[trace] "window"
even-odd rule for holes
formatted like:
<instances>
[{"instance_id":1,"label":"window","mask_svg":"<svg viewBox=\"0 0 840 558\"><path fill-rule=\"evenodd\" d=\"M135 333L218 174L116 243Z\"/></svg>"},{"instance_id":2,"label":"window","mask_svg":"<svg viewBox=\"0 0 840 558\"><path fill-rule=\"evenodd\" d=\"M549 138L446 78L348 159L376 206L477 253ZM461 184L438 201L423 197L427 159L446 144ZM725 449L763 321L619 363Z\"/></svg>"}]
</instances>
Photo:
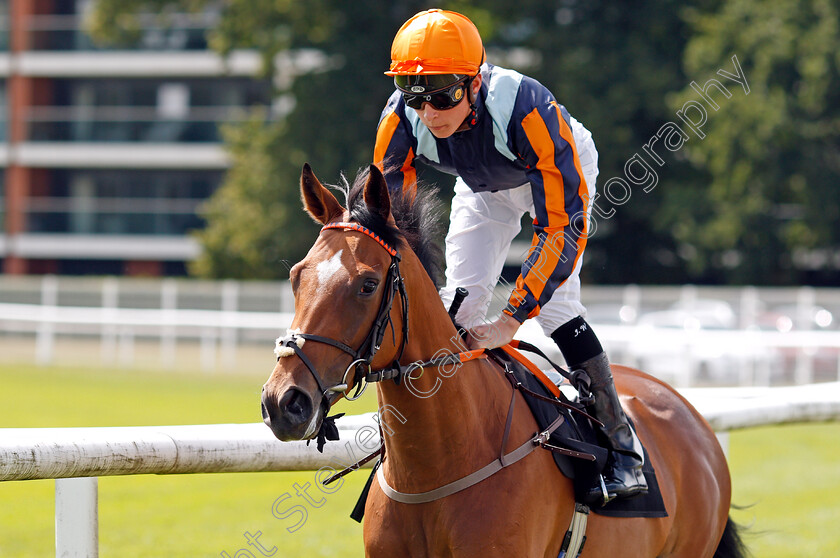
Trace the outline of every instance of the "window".
<instances>
[{"instance_id":1,"label":"window","mask_svg":"<svg viewBox=\"0 0 840 558\"><path fill-rule=\"evenodd\" d=\"M57 79L51 81L51 106L33 106L27 115L30 141L207 143L220 142L219 124L243 119L247 108L255 105L270 106L272 91L270 82L241 78L218 78L214 79L188 79L175 82L158 79Z\"/></svg>"},{"instance_id":2,"label":"window","mask_svg":"<svg viewBox=\"0 0 840 558\"><path fill-rule=\"evenodd\" d=\"M204 224L198 213L200 205L215 191L222 179L223 171L76 170L53 170L49 181L51 190L47 195L30 198L27 203L28 231L41 233L183 235L192 230L202 228Z\"/></svg>"}]
</instances>

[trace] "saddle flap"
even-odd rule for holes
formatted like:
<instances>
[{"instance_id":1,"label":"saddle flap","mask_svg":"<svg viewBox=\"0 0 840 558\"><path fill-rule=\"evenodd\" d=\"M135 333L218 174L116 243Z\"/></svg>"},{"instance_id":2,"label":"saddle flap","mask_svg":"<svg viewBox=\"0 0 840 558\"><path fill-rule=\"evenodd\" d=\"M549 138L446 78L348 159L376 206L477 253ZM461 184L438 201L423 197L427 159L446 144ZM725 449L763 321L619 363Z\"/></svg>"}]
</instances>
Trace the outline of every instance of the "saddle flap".
<instances>
[{"instance_id":1,"label":"saddle flap","mask_svg":"<svg viewBox=\"0 0 840 558\"><path fill-rule=\"evenodd\" d=\"M595 462L552 452L556 463L561 472L572 481L577 501L583 501L590 487L598 484L598 479L609 458L609 451L601 444L597 427L584 415L531 396L523 392L524 397L540 429L544 429L555 420L561 412L567 420L549 438L551 443L560 447L595 456ZM535 374L538 367L526 357L511 347L489 350L490 356L528 390L549 398L555 397L582 410L585 406L576 401L570 402L557 387L542 372ZM647 495L612 501L605 506L592 508L597 514L618 517L665 517L667 514L653 467L645 448L645 465L643 469L649 488ZM554 391L547 386L546 381L558 391L559 396L554 395Z\"/></svg>"},{"instance_id":2,"label":"saddle flap","mask_svg":"<svg viewBox=\"0 0 840 558\"><path fill-rule=\"evenodd\" d=\"M585 483L590 486L604 468L609 452L599 445L595 430L584 416L551 402L551 400L559 401L569 407L575 407L582 411L584 407L568 400L554 383L532 362L513 347L506 346L489 351L492 358L514 376L515 380L527 390L522 392L540 430L544 430L562 413L565 419L564 423L552 433L549 439L551 444L566 449L592 455L596 459L592 461L568 456L561 453L552 452L556 463L563 474L567 477L574 480L576 485ZM543 397L549 401L531 396L527 392L532 392Z\"/></svg>"}]
</instances>

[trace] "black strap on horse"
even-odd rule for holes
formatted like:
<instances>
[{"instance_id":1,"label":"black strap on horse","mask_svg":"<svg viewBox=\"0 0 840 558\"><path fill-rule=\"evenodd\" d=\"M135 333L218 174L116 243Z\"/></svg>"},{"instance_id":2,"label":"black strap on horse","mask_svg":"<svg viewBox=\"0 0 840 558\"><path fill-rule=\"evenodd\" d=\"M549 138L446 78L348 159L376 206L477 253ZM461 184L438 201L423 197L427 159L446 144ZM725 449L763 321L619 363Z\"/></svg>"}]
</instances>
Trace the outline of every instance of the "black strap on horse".
<instances>
[{"instance_id":1,"label":"black strap on horse","mask_svg":"<svg viewBox=\"0 0 840 558\"><path fill-rule=\"evenodd\" d=\"M357 470L362 467L374 458L384 454L384 445L380 445L378 449L372 453L366 456L357 462L330 476L321 483L326 486L352 472Z\"/></svg>"},{"instance_id":2,"label":"black strap on horse","mask_svg":"<svg viewBox=\"0 0 840 558\"><path fill-rule=\"evenodd\" d=\"M523 341L517 340L513 340L510 345L518 349L533 353L539 356L549 363L558 373L569 381L574 388L578 391L582 398L590 396L590 379L584 370L577 369L570 372L560 366L550 359L543 351L533 344Z\"/></svg>"},{"instance_id":3,"label":"black strap on horse","mask_svg":"<svg viewBox=\"0 0 840 558\"><path fill-rule=\"evenodd\" d=\"M503 353L498 349L488 351L489 356L498 364L503 368L505 377L511 384L514 389L518 390L529 397L544 401L561 408L567 409L588 419L599 426L603 426L603 423L582 409L582 405L577 405L569 401L561 392L559 397L549 397L529 389L518 380L510 368L507 361L502 357ZM510 343L512 347L531 351L543 357L559 371L562 370L564 377L569 377L570 374L548 359L541 350L531 344L520 341L514 343Z\"/></svg>"}]
</instances>

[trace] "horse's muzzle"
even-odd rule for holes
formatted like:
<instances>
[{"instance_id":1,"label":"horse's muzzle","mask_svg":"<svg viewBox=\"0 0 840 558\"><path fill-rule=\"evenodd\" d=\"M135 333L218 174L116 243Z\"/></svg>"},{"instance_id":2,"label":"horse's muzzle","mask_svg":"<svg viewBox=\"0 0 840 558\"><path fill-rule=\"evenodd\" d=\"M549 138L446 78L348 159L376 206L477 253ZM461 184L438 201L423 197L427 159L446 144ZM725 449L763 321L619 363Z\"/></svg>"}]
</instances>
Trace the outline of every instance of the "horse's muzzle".
<instances>
[{"instance_id":1,"label":"horse's muzzle","mask_svg":"<svg viewBox=\"0 0 840 558\"><path fill-rule=\"evenodd\" d=\"M285 441L300 440L306 438L310 438L317 432L316 425L318 421L311 397L305 392L295 387L290 387L277 397L272 390L263 390L261 401L261 408L263 420L278 439Z\"/></svg>"}]
</instances>

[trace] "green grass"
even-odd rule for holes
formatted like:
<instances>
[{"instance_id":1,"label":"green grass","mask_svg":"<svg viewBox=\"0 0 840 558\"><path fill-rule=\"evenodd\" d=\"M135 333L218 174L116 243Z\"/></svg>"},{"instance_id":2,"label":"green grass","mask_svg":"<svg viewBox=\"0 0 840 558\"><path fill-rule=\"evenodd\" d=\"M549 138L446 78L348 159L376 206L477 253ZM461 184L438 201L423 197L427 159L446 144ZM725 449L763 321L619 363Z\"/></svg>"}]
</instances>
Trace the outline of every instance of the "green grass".
<instances>
[{"instance_id":1,"label":"green grass","mask_svg":"<svg viewBox=\"0 0 840 558\"><path fill-rule=\"evenodd\" d=\"M99 478L100 548L102 557L219 557L223 551L233 557L239 549L249 549L256 557L263 554L246 543L245 532L256 535L267 550L277 547L276 556L350 558L362 557L361 527L347 517L367 477L366 472L352 473L334 494L324 495L316 488L312 472L107 477ZM0 366L0 426L8 427L149 425L259 422L259 391L265 377L210 374L161 373L140 371L88 372L77 369ZM817 424L755 429L733 433L729 442L735 503L752 507L732 514L741 524L752 524L745 537L755 557L763 558L840 556L840 452L840 424ZM54 556L54 481L0 482L0 558ZM298 531L288 532L302 516L279 519L272 514L272 504L283 496L281 511L300 503L309 515ZM376 408L371 392L355 403L341 402L339 412L359 413ZM296 494L295 486L309 482L308 494L321 506L316 508Z\"/></svg>"},{"instance_id":2,"label":"green grass","mask_svg":"<svg viewBox=\"0 0 840 558\"><path fill-rule=\"evenodd\" d=\"M261 553L248 545L244 533L262 533L258 540L269 550L276 546L283 557L362 557L361 527L348 517L367 478L365 471L350 475L334 494L324 495L316 488L312 472L106 477L99 478L100 551L102 557L218 557L223 550L233 557L240 548L250 549L258 557ZM260 387L268 376L246 376L119 371L115 372L23 366L0 366L0 427L93 426L123 426L260 422L259 403ZM0 558L54 556L54 480L0 482ZM286 494L280 512L296 503L304 505L309 516L296 532L288 532L300 518L298 514L281 521L272 515L272 503ZM335 407L338 412L360 413L376 409L374 390L352 405L342 401ZM296 494L295 483L301 486L312 485L307 492L321 508L307 503Z\"/></svg>"},{"instance_id":3,"label":"green grass","mask_svg":"<svg viewBox=\"0 0 840 558\"><path fill-rule=\"evenodd\" d=\"M837 558L840 554L840 423L828 423L757 428L732 433L730 439L730 463L733 480L733 503L749 508L742 510L733 510L732 518L748 527L744 538L756 558L782 558L807 556L811 558Z\"/></svg>"}]
</instances>

